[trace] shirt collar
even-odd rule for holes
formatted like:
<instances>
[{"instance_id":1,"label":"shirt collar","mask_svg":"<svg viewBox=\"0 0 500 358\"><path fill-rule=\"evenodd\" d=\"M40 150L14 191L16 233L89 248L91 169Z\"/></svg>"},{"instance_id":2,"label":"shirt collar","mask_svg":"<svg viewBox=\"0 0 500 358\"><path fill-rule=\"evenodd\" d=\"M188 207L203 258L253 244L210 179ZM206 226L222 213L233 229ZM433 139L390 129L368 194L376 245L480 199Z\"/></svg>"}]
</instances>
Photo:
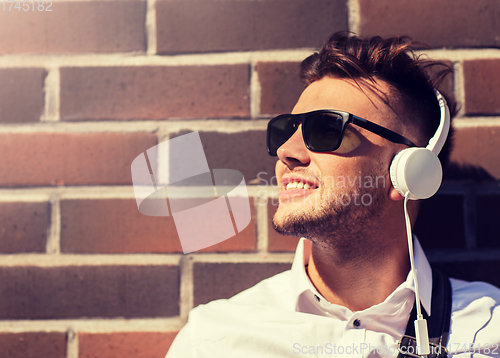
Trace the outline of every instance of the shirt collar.
<instances>
[{"instance_id":1,"label":"shirt collar","mask_svg":"<svg viewBox=\"0 0 500 358\"><path fill-rule=\"evenodd\" d=\"M293 310L297 310L299 297L306 291L311 291L314 295L321 296L310 280L306 272L305 267L308 261L312 244L309 240L302 238L298 244L291 270L292 275L291 288L293 297L292 301L294 304ZM415 265L419 287L421 303L423 307L429 316L431 315L432 276L432 271L424 252L416 236L414 236L414 243ZM396 296L396 292L408 289L415 292L415 287L412 273L410 270L406 280L385 300L387 301Z\"/></svg>"}]
</instances>

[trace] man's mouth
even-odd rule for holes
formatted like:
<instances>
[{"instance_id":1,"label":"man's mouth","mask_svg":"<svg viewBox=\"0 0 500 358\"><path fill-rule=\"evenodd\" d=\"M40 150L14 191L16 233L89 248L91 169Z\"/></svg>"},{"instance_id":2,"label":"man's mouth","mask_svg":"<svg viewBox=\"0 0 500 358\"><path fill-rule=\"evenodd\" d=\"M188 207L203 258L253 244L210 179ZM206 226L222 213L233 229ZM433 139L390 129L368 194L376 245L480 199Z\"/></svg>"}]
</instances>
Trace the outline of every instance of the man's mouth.
<instances>
[{"instance_id":1,"label":"man's mouth","mask_svg":"<svg viewBox=\"0 0 500 358\"><path fill-rule=\"evenodd\" d=\"M291 190L302 189L306 190L310 189L314 189L318 188L318 185L314 179L300 177L295 175L285 175L282 179L282 187L284 191Z\"/></svg>"},{"instance_id":2,"label":"man's mouth","mask_svg":"<svg viewBox=\"0 0 500 358\"><path fill-rule=\"evenodd\" d=\"M316 189L317 187L308 183L298 182L290 182L286 185L285 190L302 189Z\"/></svg>"}]
</instances>

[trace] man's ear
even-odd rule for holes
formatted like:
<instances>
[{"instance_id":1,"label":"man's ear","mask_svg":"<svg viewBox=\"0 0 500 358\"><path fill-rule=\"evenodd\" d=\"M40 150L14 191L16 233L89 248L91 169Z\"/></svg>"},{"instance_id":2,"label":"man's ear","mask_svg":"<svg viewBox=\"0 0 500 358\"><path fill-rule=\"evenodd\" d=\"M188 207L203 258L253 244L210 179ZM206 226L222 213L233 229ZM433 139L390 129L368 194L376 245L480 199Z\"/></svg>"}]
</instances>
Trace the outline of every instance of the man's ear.
<instances>
[{"instance_id":1,"label":"man's ear","mask_svg":"<svg viewBox=\"0 0 500 358\"><path fill-rule=\"evenodd\" d=\"M390 199L396 201L404 200L404 198L394 187L391 182L388 195Z\"/></svg>"}]
</instances>

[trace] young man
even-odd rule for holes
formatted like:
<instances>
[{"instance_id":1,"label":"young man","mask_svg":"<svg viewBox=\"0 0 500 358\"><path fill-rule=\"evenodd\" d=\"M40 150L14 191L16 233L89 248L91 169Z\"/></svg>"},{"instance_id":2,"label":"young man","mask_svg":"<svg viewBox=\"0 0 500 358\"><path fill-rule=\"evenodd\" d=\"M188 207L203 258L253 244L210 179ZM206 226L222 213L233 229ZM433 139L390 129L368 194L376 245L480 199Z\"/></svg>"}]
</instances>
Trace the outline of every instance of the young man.
<instances>
[{"instance_id":1,"label":"young man","mask_svg":"<svg viewBox=\"0 0 500 358\"><path fill-rule=\"evenodd\" d=\"M272 357L319 356L396 357L402 336L413 322L409 317L415 303L415 293L419 292L421 306L428 320L444 315L448 309L436 305L438 285L417 239L413 239L416 280L411 269L402 191L395 188L389 170L395 156L407 147L426 147L442 123L444 108L433 89L438 85L425 74L429 66L443 64L419 59L412 51L413 44L404 39L363 39L345 34L334 34L319 51L302 62L301 75L308 84L290 115L279 116L271 121L268 130L268 151L277 157L276 172L279 190L279 207L273 220L274 228L282 234L302 237L291 270L270 278L228 300L219 300L194 309L190 314L188 323L178 335L166 357ZM500 290L485 283L470 283L451 279L451 327L441 329L438 336L448 338L448 356L500 356ZM414 222L418 212L419 200L409 200L408 207L410 222ZM446 164L450 152L449 140L441 152L440 161ZM445 69L437 75L438 79L449 71ZM420 173L425 182L427 173Z\"/></svg>"}]
</instances>

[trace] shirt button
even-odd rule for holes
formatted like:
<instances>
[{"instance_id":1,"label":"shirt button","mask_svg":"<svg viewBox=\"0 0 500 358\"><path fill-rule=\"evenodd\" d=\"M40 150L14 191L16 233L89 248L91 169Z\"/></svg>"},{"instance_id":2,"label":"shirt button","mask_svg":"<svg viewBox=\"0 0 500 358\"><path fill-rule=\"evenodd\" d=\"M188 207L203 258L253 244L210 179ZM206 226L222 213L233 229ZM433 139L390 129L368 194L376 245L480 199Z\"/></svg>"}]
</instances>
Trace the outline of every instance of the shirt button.
<instances>
[{"instance_id":1,"label":"shirt button","mask_svg":"<svg viewBox=\"0 0 500 358\"><path fill-rule=\"evenodd\" d=\"M320 297L317 295L315 295L316 300L319 302L320 302Z\"/></svg>"},{"instance_id":2,"label":"shirt button","mask_svg":"<svg viewBox=\"0 0 500 358\"><path fill-rule=\"evenodd\" d=\"M355 319L353 323L354 327L358 328L359 326L360 328L361 323L359 319Z\"/></svg>"}]
</instances>

